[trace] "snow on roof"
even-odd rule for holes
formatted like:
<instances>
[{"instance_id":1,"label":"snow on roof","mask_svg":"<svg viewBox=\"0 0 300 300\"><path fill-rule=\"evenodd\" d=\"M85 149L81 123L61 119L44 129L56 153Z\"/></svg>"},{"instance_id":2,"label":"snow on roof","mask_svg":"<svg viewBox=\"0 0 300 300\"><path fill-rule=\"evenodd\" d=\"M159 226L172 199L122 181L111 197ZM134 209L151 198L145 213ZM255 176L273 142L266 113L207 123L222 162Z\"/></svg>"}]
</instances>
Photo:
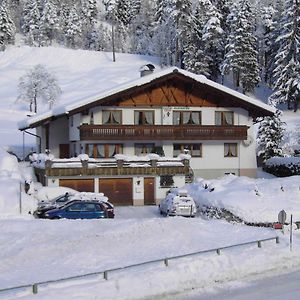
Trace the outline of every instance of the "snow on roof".
<instances>
[{"instance_id":1,"label":"snow on roof","mask_svg":"<svg viewBox=\"0 0 300 300\"><path fill-rule=\"evenodd\" d=\"M164 70L139 78L106 90L104 90L86 98L78 99L78 101L67 104L54 107L52 110L26 119L18 123L19 130L23 130L29 128L34 124L55 116L66 115L74 110L102 99L132 88L142 86L162 77L169 75L173 73L178 73L195 80L200 83L204 84L226 93L240 99L257 107L268 111L274 113L276 109L266 104L259 100L250 97L233 90L220 84L208 79L203 75L197 75L187 71L180 69L176 67L171 67Z\"/></svg>"}]
</instances>

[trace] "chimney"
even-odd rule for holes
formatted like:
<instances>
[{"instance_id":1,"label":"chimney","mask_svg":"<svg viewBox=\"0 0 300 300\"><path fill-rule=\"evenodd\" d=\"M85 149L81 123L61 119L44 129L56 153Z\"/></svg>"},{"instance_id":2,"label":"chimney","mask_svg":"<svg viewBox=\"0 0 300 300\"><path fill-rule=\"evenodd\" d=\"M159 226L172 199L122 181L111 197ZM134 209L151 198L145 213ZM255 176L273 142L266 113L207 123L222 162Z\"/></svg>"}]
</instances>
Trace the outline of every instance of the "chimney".
<instances>
[{"instance_id":1,"label":"chimney","mask_svg":"<svg viewBox=\"0 0 300 300\"><path fill-rule=\"evenodd\" d=\"M154 72L155 66L151 64L145 64L147 65L143 65L140 69L140 73L141 77L143 77L147 75L152 74Z\"/></svg>"}]
</instances>

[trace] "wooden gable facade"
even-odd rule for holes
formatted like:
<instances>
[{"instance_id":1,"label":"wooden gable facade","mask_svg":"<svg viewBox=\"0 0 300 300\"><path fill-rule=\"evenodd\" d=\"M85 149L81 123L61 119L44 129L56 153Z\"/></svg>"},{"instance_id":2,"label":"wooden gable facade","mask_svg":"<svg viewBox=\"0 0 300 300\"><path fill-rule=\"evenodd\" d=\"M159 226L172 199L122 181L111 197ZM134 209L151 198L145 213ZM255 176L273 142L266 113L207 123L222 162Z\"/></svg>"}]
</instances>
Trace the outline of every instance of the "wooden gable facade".
<instances>
[{"instance_id":1,"label":"wooden gable facade","mask_svg":"<svg viewBox=\"0 0 300 300\"><path fill-rule=\"evenodd\" d=\"M253 118L261 116L272 115L270 111L257 106L251 103L244 101L238 97L193 79L182 74L175 69L173 72L153 80L145 84L133 86L97 100L77 108L69 112L70 115L85 111L97 106L141 107L160 107L164 106L197 107L241 107L247 110Z\"/></svg>"}]
</instances>

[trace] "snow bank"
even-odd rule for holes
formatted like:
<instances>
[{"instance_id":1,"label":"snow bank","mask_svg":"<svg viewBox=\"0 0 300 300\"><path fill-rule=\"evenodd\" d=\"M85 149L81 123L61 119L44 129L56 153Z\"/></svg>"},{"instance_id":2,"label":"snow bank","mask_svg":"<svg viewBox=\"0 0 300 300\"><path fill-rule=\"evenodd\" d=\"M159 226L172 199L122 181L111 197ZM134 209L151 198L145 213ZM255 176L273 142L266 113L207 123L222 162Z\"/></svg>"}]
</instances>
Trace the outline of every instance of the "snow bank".
<instances>
[{"instance_id":1,"label":"snow bank","mask_svg":"<svg viewBox=\"0 0 300 300\"><path fill-rule=\"evenodd\" d=\"M232 175L228 175L219 179L211 180L205 180L200 178L194 183L186 186L188 190L200 206L211 206L219 208L223 208L228 210L245 221L258 223L263 222L276 222L280 210L284 209L288 215L293 214L295 220L300 220L300 176L296 176L281 178L267 179L253 179L245 177L239 177Z\"/></svg>"},{"instance_id":2,"label":"snow bank","mask_svg":"<svg viewBox=\"0 0 300 300\"><path fill-rule=\"evenodd\" d=\"M25 194L24 189L24 182L28 179L29 173L25 173L23 174L19 164L16 157L7 153L4 149L0 149L0 211L0 216L17 215L23 214L21 215L27 216L29 211L33 211L36 206L36 201L32 198Z\"/></svg>"}]
</instances>

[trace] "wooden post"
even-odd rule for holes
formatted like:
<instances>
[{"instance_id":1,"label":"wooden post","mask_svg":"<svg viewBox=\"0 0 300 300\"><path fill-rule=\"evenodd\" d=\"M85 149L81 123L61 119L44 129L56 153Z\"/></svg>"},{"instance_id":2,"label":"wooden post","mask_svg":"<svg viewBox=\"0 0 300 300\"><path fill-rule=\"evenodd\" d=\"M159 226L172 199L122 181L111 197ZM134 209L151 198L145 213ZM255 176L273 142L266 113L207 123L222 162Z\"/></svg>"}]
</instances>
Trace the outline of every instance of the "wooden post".
<instances>
[{"instance_id":1,"label":"wooden post","mask_svg":"<svg viewBox=\"0 0 300 300\"><path fill-rule=\"evenodd\" d=\"M258 241L258 247L261 248L262 246L261 241Z\"/></svg>"}]
</instances>

